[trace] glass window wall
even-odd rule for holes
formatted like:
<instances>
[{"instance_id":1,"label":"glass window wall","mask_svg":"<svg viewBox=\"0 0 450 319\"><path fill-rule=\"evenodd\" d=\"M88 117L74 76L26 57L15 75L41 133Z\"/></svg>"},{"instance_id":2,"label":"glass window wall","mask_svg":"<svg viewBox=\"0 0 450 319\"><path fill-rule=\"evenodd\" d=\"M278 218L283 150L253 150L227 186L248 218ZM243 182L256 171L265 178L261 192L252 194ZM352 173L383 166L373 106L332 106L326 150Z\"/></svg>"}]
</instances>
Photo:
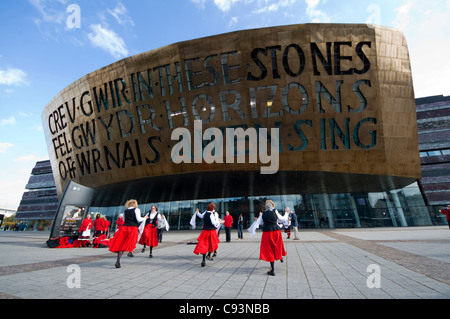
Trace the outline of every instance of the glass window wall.
<instances>
[{"instance_id":1,"label":"glass window wall","mask_svg":"<svg viewBox=\"0 0 450 319\"><path fill-rule=\"evenodd\" d=\"M192 215L198 207L202 213L206 208L209 202L215 202L216 210L222 218L228 210L235 221L241 212L244 218L244 228L248 228L263 210L266 199L272 199L275 203L277 210L282 214L287 206L297 214L300 229L316 228L347 228L423 226L441 224L445 224L436 212L425 205L417 183L415 183L405 188L388 192L368 193L311 194L295 194L246 197L220 198L202 199L156 203L138 203L143 215L148 212L154 204L158 205L158 212L164 214L169 223L171 230L186 230L191 228L189 223ZM111 223L111 232L116 230L116 221L124 210L123 206L115 207L90 207L91 214L98 213L106 216ZM201 221L197 218L197 228L201 227ZM236 228L236 223L232 226Z\"/></svg>"}]
</instances>

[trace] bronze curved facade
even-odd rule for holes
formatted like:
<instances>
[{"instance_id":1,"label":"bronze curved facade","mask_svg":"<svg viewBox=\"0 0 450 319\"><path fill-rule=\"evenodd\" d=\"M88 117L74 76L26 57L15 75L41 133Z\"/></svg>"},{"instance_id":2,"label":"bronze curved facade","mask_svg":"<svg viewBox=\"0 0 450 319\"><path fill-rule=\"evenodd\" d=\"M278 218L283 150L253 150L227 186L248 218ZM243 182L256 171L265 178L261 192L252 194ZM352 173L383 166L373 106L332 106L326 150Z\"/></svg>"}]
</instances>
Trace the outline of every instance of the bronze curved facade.
<instances>
[{"instance_id":1,"label":"bronze curved facade","mask_svg":"<svg viewBox=\"0 0 450 319\"><path fill-rule=\"evenodd\" d=\"M95 189L94 206L122 205L131 196L142 202L156 202L188 199L299 193L368 192L384 191L404 187L420 179L421 175L413 85L407 44L402 33L387 27L350 24L302 24L241 31L178 43L129 57L86 75L61 91L44 109L42 119L57 190L60 197L69 180ZM201 124L201 134L210 129L219 129L225 139L227 128L256 129L267 129L269 135L258 135L257 140L272 141L271 129L277 129L279 139L277 168L272 174L263 174L260 169L269 165L259 156L252 162L248 153L240 163L236 153L225 161L225 144L214 144L218 140L202 135L195 137L195 123ZM187 156L185 147L181 153L179 147L189 139L192 153ZM206 160L206 149L211 150L213 144L215 149L210 153L215 161ZM246 135L248 152L255 141ZM174 154L184 155L184 162L174 161ZM173 135L177 129L186 129L187 135ZM198 157L194 151L201 149L203 156Z\"/></svg>"}]
</instances>

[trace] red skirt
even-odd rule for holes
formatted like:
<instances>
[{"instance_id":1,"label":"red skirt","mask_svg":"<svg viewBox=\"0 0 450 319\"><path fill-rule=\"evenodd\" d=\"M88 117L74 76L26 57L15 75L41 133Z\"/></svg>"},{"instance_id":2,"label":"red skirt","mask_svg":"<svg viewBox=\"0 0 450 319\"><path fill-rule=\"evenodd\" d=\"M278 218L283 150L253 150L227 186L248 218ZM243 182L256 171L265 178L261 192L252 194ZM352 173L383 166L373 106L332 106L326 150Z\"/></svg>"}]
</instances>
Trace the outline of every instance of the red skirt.
<instances>
[{"instance_id":1,"label":"red skirt","mask_svg":"<svg viewBox=\"0 0 450 319\"><path fill-rule=\"evenodd\" d=\"M198 242L194 250L194 254L198 255L201 254L206 254L210 252L212 253L218 249L218 245L220 241L216 231L215 229L213 230L202 230L202 231L198 238Z\"/></svg>"},{"instance_id":2,"label":"red skirt","mask_svg":"<svg viewBox=\"0 0 450 319\"><path fill-rule=\"evenodd\" d=\"M153 224L149 224L147 225L146 225L140 238L139 243L141 245L145 245L150 247L154 247L158 246L157 232L157 228L152 225Z\"/></svg>"},{"instance_id":3,"label":"red skirt","mask_svg":"<svg viewBox=\"0 0 450 319\"><path fill-rule=\"evenodd\" d=\"M113 252L117 252L124 251L132 252L136 247L137 242L139 233L138 231L138 227L132 226L122 226L120 230L115 233L114 237L110 241L109 251Z\"/></svg>"},{"instance_id":4,"label":"red skirt","mask_svg":"<svg viewBox=\"0 0 450 319\"><path fill-rule=\"evenodd\" d=\"M281 230L274 231L269 231L263 232L261 240L260 253L260 259L269 262L273 262L276 260L281 260L283 256L286 256L286 252L284 246L282 238Z\"/></svg>"}]
</instances>

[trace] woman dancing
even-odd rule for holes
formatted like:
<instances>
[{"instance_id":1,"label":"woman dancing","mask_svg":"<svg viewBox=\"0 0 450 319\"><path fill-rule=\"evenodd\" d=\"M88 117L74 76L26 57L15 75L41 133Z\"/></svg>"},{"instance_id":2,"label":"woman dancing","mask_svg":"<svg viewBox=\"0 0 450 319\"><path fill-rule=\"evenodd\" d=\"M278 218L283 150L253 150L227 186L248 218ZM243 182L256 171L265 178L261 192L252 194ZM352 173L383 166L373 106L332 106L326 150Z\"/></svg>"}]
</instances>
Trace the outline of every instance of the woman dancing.
<instances>
[{"instance_id":1,"label":"woman dancing","mask_svg":"<svg viewBox=\"0 0 450 319\"><path fill-rule=\"evenodd\" d=\"M260 260L270 262L271 268L267 273L268 275L275 276L274 265L275 260L279 260L283 263L283 256L287 256L282 238L281 227L278 223L285 223L288 219L288 214L281 216L275 208L275 203L271 200L267 200L265 206L266 210L262 213L260 215L257 221L249 228L249 232L254 233L255 229L260 227L258 225L263 225L262 229L263 233L261 238L260 253Z\"/></svg>"},{"instance_id":2,"label":"woman dancing","mask_svg":"<svg viewBox=\"0 0 450 319\"><path fill-rule=\"evenodd\" d=\"M201 267L205 267L205 258L211 261L214 259L209 256L218 249L219 239L217 232L217 228L221 226L222 221L218 219L214 213L215 206L214 202L207 205L207 209L202 215L198 212L194 213L193 217L197 216L203 219L203 227L202 231L197 240L198 240L197 244L194 250L194 254L198 255L202 253L203 259L202 257ZM195 217L194 219L194 227L195 225Z\"/></svg>"},{"instance_id":3,"label":"woman dancing","mask_svg":"<svg viewBox=\"0 0 450 319\"><path fill-rule=\"evenodd\" d=\"M115 268L121 268L120 259L124 251L128 251L133 257L132 252L136 247L136 244L138 240L138 230L139 224L149 217L147 215L145 218L141 217L141 212L139 208L136 200L132 199L125 203L126 210L123 214L124 223L120 230L115 235L112 239L110 244L109 251L117 253L117 260L115 264Z\"/></svg>"},{"instance_id":4,"label":"woman dancing","mask_svg":"<svg viewBox=\"0 0 450 319\"><path fill-rule=\"evenodd\" d=\"M144 246L142 250L144 254L146 246L150 246L150 251L149 258L152 258L152 248L158 246L157 227L162 221L161 215L157 211L157 205L152 205L151 210L146 216L148 217L144 224L143 222L139 228L142 234L139 240L139 244Z\"/></svg>"}]
</instances>

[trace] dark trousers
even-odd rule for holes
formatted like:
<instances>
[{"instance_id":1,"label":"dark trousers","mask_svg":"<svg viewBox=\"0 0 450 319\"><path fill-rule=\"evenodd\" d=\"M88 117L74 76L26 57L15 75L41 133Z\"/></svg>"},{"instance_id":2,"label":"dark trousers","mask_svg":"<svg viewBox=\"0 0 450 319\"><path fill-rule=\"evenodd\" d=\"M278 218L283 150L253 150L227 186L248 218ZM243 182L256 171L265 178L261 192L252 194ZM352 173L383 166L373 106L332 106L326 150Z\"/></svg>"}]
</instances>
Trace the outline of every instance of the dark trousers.
<instances>
[{"instance_id":1,"label":"dark trousers","mask_svg":"<svg viewBox=\"0 0 450 319\"><path fill-rule=\"evenodd\" d=\"M226 237L226 242L230 242L231 240L231 227L225 227Z\"/></svg>"}]
</instances>

